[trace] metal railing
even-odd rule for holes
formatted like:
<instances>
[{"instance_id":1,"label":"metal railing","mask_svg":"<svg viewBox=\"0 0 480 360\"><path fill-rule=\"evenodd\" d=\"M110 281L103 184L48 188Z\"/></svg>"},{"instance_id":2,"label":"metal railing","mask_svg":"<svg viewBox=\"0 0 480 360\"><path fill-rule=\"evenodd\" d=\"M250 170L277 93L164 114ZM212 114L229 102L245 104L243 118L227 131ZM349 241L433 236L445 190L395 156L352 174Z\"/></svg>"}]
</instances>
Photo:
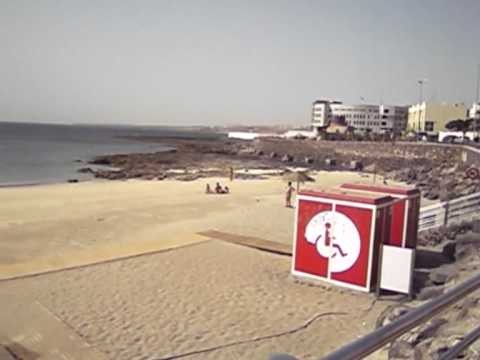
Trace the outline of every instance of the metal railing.
<instances>
[{"instance_id":1,"label":"metal railing","mask_svg":"<svg viewBox=\"0 0 480 360\"><path fill-rule=\"evenodd\" d=\"M480 192L472 194L448 201L421 208L419 218L419 232L435 228L441 226L445 226L472 220L475 218L480 218Z\"/></svg>"},{"instance_id":2,"label":"metal railing","mask_svg":"<svg viewBox=\"0 0 480 360\"><path fill-rule=\"evenodd\" d=\"M394 321L350 343L322 358L322 360L356 360L364 358L373 353L385 345L395 340L400 336L420 325L442 311L449 306L465 298L465 296L479 289L480 289L480 274L479 274L458 285L436 298L410 311ZM445 353L441 360L445 360L450 359L453 354L463 350L473 343L480 335L480 331L477 329L467 335L464 341L451 348L449 352ZM285 354L278 354L270 357L270 360L291 359L296 359Z\"/></svg>"},{"instance_id":3,"label":"metal railing","mask_svg":"<svg viewBox=\"0 0 480 360\"><path fill-rule=\"evenodd\" d=\"M367 335L357 340L322 358L324 360L350 360L361 359L374 352L383 346L397 339L398 337L428 320L449 306L465 298L465 296L480 288L480 274L479 274L456 286L437 298L426 303L410 311L391 323L381 327Z\"/></svg>"}]
</instances>

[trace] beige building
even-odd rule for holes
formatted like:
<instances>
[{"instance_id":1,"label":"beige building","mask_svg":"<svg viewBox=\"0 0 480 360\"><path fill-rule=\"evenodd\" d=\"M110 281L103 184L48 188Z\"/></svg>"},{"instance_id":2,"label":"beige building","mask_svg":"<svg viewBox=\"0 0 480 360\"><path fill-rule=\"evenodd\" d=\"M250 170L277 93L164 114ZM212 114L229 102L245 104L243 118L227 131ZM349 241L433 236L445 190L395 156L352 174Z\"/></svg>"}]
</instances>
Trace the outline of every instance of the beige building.
<instances>
[{"instance_id":1,"label":"beige building","mask_svg":"<svg viewBox=\"0 0 480 360\"><path fill-rule=\"evenodd\" d=\"M443 103L430 103L424 102L422 103L411 106L408 110L408 129L417 132L422 132L437 133L440 131L446 130L445 126L449 121L459 119L465 119L467 115L467 107L462 103L453 104Z\"/></svg>"}]
</instances>

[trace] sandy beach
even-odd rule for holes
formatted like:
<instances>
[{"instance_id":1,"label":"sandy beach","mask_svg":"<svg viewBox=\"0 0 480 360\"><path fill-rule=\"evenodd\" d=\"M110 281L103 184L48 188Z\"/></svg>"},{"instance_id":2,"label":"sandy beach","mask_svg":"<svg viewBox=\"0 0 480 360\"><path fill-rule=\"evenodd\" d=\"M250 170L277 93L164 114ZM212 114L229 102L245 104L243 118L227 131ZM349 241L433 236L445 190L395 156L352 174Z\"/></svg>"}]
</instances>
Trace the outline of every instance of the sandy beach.
<instances>
[{"instance_id":1,"label":"sandy beach","mask_svg":"<svg viewBox=\"0 0 480 360\"><path fill-rule=\"evenodd\" d=\"M86 349L95 349L98 359L265 359L270 352L285 351L305 359L312 359L372 329L376 318L389 302L374 302L374 297L322 286L309 286L290 279L290 258L202 237L197 232L214 229L238 235L256 236L267 240L291 244L294 211L284 207L285 182L279 176L265 180L242 180L230 182L224 178L208 178L189 182L169 181L156 182L135 180L114 182L102 181L0 189L0 278L5 278L95 263L99 264L14 280L0 282L0 305L4 311L0 321L10 326L1 334L0 339L25 339L25 325L11 317L22 303L22 312L27 309L36 315L41 307L47 319L35 323L35 315L29 316L29 329L36 327L46 340L27 344L31 351L44 356L39 359L55 359L48 347L48 338L55 339L54 348L65 342L45 326L51 322L66 329L64 336L86 343L72 359L88 358L79 354ZM321 172L306 187L333 186L346 181L371 182L373 178L345 172ZM217 180L230 186L230 195L208 195L204 193L206 183L213 185ZM104 261L143 253L153 254L111 262Z\"/></svg>"},{"instance_id":2,"label":"sandy beach","mask_svg":"<svg viewBox=\"0 0 480 360\"><path fill-rule=\"evenodd\" d=\"M63 184L0 189L0 230L2 237L0 244L0 267L25 263L38 262L48 259L59 262L70 259L73 253L86 251L93 253L95 248L131 246L141 246L147 242L161 247L163 242L177 241L183 243L189 243L189 237L195 240L197 232L214 229L236 234L255 236L269 240L287 243L291 243L293 227L293 210L284 207L284 190L287 184L281 178L273 177L267 180L230 181L224 178L209 178L189 182L171 181L154 182L137 180L121 181L97 181L74 184ZM346 181L372 182L372 177L348 172L321 172L316 175L316 183L304 183L303 187L334 186ZM214 185L217 181L230 186L231 195L205 195L205 184Z\"/></svg>"}]
</instances>

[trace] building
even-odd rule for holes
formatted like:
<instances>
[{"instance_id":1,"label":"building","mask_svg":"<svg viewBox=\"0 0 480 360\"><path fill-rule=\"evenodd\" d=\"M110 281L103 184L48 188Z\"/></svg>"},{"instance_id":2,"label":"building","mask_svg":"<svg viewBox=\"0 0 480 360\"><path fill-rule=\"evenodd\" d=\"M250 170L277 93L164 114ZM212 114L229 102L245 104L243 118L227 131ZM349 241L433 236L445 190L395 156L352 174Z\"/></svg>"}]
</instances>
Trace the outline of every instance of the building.
<instances>
[{"instance_id":1,"label":"building","mask_svg":"<svg viewBox=\"0 0 480 360\"><path fill-rule=\"evenodd\" d=\"M468 112L468 116L469 118L480 119L480 103L474 103L471 108L470 108Z\"/></svg>"},{"instance_id":2,"label":"building","mask_svg":"<svg viewBox=\"0 0 480 360\"><path fill-rule=\"evenodd\" d=\"M463 103L450 104L446 103L430 103L425 102L411 106L408 110L408 129L417 132L437 133L440 131L446 130L445 125L452 120L461 119L465 119L467 114L467 109Z\"/></svg>"},{"instance_id":3,"label":"building","mask_svg":"<svg viewBox=\"0 0 480 360\"><path fill-rule=\"evenodd\" d=\"M318 100L313 103L312 110L312 126L317 132L325 128L334 123L344 123L358 132L389 133L393 132L399 133L405 130L407 121L408 111L408 107L402 106L372 105L363 104L357 105L346 105L339 101L325 100Z\"/></svg>"}]
</instances>

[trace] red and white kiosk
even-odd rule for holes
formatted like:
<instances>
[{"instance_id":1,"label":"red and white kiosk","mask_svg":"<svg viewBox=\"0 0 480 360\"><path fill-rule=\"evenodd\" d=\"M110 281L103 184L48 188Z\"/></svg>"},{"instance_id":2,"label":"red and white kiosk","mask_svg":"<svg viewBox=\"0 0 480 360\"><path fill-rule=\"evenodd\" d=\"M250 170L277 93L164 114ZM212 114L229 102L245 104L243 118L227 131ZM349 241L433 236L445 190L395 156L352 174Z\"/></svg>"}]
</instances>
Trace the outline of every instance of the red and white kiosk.
<instances>
[{"instance_id":1,"label":"red and white kiosk","mask_svg":"<svg viewBox=\"0 0 480 360\"><path fill-rule=\"evenodd\" d=\"M392 215L391 222L390 237L385 241L385 245L395 246L405 248L415 249L417 244L418 221L419 217L421 192L417 189L413 187L399 186L389 186L373 184L349 183L341 185L341 188L351 191L357 191L388 195L396 199L392 207Z\"/></svg>"},{"instance_id":2,"label":"red and white kiosk","mask_svg":"<svg viewBox=\"0 0 480 360\"><path fill-rule=\"evenodd\" d=\"M391 196L380 193L353 191L342 189L325 189L327 190L302 191L297 195L296 218L295 224L292 267L292 275L300 277L322 280L349 288L368 292L376 287L379 267L379 254L381 244L385 243L390 236L390 228L391 208L394 200Z\"/></svg>"}]
</instances>

